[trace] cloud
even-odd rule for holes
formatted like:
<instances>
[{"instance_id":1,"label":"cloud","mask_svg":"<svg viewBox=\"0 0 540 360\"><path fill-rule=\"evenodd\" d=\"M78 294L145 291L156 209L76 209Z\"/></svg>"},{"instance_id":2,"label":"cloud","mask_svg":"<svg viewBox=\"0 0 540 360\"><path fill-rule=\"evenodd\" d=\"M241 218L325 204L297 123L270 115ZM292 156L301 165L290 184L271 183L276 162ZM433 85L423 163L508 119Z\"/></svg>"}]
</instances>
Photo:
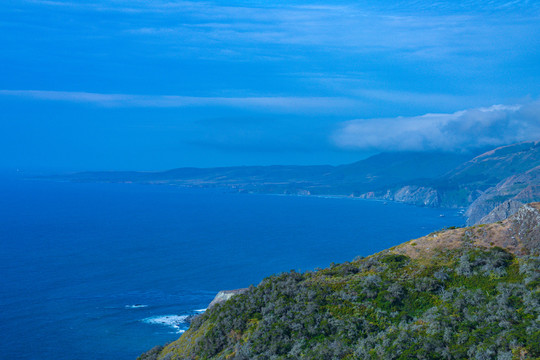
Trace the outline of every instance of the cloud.
<instances>
[{"instance_id":1,"label":"cloud","mask_svg":"<svg viewBox=\"0 0 540 360\"><path fill-rule=\"evenodd\" d=\"M469 2L463 7L446 2L434 4L428 1L416 1L409 5L402 2L391 2L387 5L370 6L352 3L344 5L309 6L290 3L254 4L247 2L230 5L207 1L89 1L80 3L68 1L28 0L33 4L87 11L114 12L126 14L114 36L125 35L139 37L161 44L180 44L194 46L202 51L210 46L213 54L216 44L224 44L225 48L234 47L249 53L254 52L253 45L272 45L317 47L323 51L335 54L336 51L362 53L399 51L399 59L424 59L444 61L449 57L465 58L464 53L483 54L487 51L497 52L503 49L519 50L517 43L528 43L523 34L534 33L538 28L538 6L522 0L509 3L505 1L491 1L487 8L478 9L478 5ZM520 10L527 9L527 13L518 13L517 17L507 12L511 9ZM505 16L501 17L495 9L505 9Z\"/></svg>"},{"instance_id":2,"label":"cloud","mask_svg":"<svg viewBox=\"0 0 540 360\"><path fill-rule=\"evenodd\" d=\"M527 140L540 139L540 100L522 105L494 105L490 107L470 109L446 114L426 114L421 116L354 120L342 123L339 128L332 136L332 140L338 147L354 149L386 151L462 151L485 146L494 146Z\"/></svg>"},{"instance_id":3,"label":"cloud","mask_svg":"<svg viewBox=\"0 0 540 360\"><path fill-rule=\"evenodd\" d=\"M360 105L359 101L347 98L331 97L296 97L292 96L260 97L201 97L166 95L105 94L100 93L30 90L0 90L0 96L7 97L20 97L38 100L83 103L106 107L136 107L159 108L202 107L226 107L252 109L261 109L267 111L294 113L301 113L313 111L333 112L337 109L354 108Z\"/></svg>"}]
</instances>

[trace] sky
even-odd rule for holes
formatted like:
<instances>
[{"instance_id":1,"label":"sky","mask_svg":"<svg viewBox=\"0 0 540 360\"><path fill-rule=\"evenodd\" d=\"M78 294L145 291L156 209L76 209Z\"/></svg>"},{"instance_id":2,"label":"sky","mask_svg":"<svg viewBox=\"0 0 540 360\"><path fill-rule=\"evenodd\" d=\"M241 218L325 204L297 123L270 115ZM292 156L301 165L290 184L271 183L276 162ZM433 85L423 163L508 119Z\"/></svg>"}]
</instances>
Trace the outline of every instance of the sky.
<instances>
[{"instance_id":1,"label":"sky","mask_svg":"<svg viewBox=\"0 0 540 360\"><path fill-rule=\"evenodd\" d=\"M384 151L433 151L460 152L540 138L540 2L531 0L447 1L253 1L21 0L0 1L0 168L31 171L134 170L154 171L187 166L199 167L284 164L344 164Z\"/></svg>"}]
</instances>

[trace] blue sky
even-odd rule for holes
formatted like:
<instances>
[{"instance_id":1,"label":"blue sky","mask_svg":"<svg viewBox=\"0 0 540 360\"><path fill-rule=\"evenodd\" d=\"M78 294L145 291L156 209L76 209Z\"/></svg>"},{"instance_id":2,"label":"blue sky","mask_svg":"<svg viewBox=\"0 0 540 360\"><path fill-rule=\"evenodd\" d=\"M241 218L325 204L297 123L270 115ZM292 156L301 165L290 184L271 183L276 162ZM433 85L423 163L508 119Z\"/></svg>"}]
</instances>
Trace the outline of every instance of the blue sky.
<instances>
[{"instance_id":1,"label":"blue sky","mask_svg":"<svg viewBox=\"0 0 540 360\"><path fill-rule=\"evenodd\" d=\"M104 169L158 170L184 166L216 166L265 164L337 164L351 162L381 151L457 151L540 138L540 3L536 1L387 1L375 2L241 1L118 1L7 0L0 3L0 168L61 171Z\"/></svg>"}]
</instances>

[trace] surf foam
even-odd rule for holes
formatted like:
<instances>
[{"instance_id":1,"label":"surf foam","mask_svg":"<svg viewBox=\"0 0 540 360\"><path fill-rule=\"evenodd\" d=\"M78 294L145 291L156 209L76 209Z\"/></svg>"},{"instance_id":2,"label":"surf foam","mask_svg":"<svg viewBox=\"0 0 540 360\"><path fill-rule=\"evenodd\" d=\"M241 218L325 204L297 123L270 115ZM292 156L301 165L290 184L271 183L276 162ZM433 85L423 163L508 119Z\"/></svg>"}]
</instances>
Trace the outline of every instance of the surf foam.
<instances>
[{"instance_id":1,"label":"surf foam","mask_svg":"<svg viewBox=\"0 0 540 360\"><path fill-rule=\"evenodd\" d=\"M188 315L163 315L157 316L147 318L142 320L144 322L149 324L153 324L166 326L174 329L176 333L181 333L185 332L185 329L181 329L182 325L188 325L187 321Z\"/></svg>"},{"instance_id":2,"label":"surf foam","mask_svg":"<svg viewBox=\"0 0 540 360\"><path fill-rule=\"evenodd\" d=\"M148 307L148 305L140 304L136 304L132 305L126 305L125 308L132 309L144 308Z\"/></svg>"}]
</instances>

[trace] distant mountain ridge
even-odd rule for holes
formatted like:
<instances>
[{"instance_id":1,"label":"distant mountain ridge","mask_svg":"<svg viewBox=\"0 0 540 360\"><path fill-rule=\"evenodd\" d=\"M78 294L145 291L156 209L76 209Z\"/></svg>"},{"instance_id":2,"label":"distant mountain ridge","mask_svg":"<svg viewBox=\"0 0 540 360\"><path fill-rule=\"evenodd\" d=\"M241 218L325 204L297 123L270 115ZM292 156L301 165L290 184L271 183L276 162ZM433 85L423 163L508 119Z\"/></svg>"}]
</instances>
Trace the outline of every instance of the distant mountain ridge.
<instances>
[{"instance_id":1,"label":"distant mountain ridge","mask_svg":"<svg viewBox=\"0 0 540 360\"><path fill-rule=\"evenodd\" d=\"M493 210L505 202L510 200L522 203L540 201L540 141L531 141L501 147L488 151L461 164L440 177L425 181L419 180L401 184L385 190L370 192L360 195L360 197L397 201L426 206L451 208L456 207L467 207L468 224L472 225L479 222Z\"/></svg>"},{"instance_id":2,"label":"distant mountain ridge","mask_svg":"<svg viewBox=\"0 0 540 360\"><path fill-rule=\"evenodd\" d=\"M384 153L350 164L335 166L326 165L306 166L285 165L263 166L246 166L207 168L181 168L160 172L86 172L57 176L61 178L75 181L124 182L135 182L200 187L224 187L243 192L313 195L334 195L357 196L367 191L391 186L420 178L425 179L437 178L470 158L470 155L461 154L404 152L402 153Z\"/></svg>"},{"instance_id":3,"label":"distant mountain ridge","mask_svg":"<svg viewBox=\"0 0 540 360\"><path fill-rule=\"evenodd\" d=\"M241 192L310 195L336 195L401 202L422 206L453 208L467 207L468 224L478 223L492 211L507 201L522 203L540 201L540 141L528 141L496 148L480 154L430 153L416 152L382 153L351 164L336 166L325 165L313 166L248 166L209 168L181 168L160 172L88 172L59 176L74 181L134 182L196 187L222 187ZM517 206L505 206L511 212L516 210ZM499 211L499 216L505 212Z\"/></svg>"}]
</instances>

